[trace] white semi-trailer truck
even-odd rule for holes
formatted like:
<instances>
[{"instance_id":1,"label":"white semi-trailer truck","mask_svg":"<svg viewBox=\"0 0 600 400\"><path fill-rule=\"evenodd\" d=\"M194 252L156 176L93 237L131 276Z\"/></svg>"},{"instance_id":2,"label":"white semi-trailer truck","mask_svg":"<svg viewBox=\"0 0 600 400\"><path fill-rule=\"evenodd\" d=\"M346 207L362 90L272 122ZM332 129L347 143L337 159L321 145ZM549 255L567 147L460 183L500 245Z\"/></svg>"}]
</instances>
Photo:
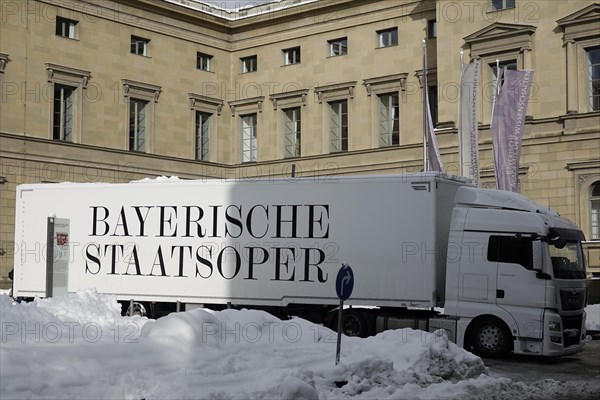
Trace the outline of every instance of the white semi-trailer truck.
<instances>
[{"instance_id":1,"label":"white semi-trailer truck","mask_svg":"<svg viewBox=\"0 0 600 400\"><path fill-rule=\"evenodd\" d=\"M145 312L152 315L184 306L263 308L280 315L296 315L337 327L335 277L343 261L354 270L354 291L346 304L353 306L344 312L342 324L345 334L364 336L388 329L409 327L432 331L444 327L453 341L486 357L510 353L556 356L581 352L585 333L586 280L581 241L585 239L579 229L550 209L514 193L476 188L463 179L434 172L408 175L287 179L226 182L218 180L196 181L171 180L120 184L76 183L20 185L17 190L14 295L24 297L53 296L90 287L119 298L128 312ZM433 307L444 307L443 315L433 311Z\"/></svg>"}]
</instances>

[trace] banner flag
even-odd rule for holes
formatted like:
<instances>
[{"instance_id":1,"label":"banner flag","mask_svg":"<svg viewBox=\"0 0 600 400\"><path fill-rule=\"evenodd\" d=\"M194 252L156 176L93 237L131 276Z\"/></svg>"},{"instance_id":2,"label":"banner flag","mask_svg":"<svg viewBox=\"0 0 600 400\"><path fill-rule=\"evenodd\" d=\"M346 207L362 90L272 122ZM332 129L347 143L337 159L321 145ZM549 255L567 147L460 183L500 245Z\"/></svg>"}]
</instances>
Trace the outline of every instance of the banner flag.
<instances>
[{"instance_id":1,"label":"banner flag","mask_svg":"<svg viewBox=\"0 0 600 400\"><path fill-rule=\"evenodd\" d=\"M463 66L461 76L459 114L459 121L458 125L460 152L461 174L471 180L477 186L479 186L479 166L478 143L478 97L480 74L480 60L474 62Z\"/></svg>"},{"instance_id":2,"label":"banner flag","mask_svg":"<svg viewBox=\"0 0 600 400\"><path fill-rule=\"evenodd\" d=\"M499 91L494 106L491 127L497 189L515 192L519 192L519 163L524 126L533 74L533 70L498 70Z\"/></svg>"},{"instance_id":3,"label":"banner flag","mask_svg":"<svg viewBox=\"0 0 600 400\"><path fill-rule=\"evenodd\" d=\"M425 171L436 171L443 172L443 165L438 148L434 130L434 126L429 103L427 76L427 57L426 40L422 39L422 56L423 60L422 79L422 84L423 94L422 98L423 102L423 125L424 167Z\"/></svg>"},{"instance_id":4,"label":"banner flag","mask_svg":"<svg viewBox=\"0 0 600 400\"><path fill-rule=\"evenodd\" d=\"M433 121L429 104L428 91L426 91L426 103L428 127L427 131L428 133L428 141L429 145L427 149L428 155L427 159L429 171L436 171L443 172L443 163L440 154L435 135Z\"/></svg>"}]
</instances>

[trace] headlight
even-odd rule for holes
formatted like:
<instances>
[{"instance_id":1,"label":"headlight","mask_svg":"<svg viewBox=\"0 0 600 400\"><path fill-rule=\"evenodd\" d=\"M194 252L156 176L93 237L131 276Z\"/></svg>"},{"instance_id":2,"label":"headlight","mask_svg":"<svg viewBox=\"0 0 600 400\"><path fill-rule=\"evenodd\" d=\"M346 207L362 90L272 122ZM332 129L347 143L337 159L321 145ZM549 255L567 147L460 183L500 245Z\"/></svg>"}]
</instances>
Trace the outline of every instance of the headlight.
<instances>
[{"instance_id":1,"label":"headlight","mask_svg":"<svg viewBox=\"0 0 600 400\"><path fill-rule=\"evenodd\" d=\"M552 331L561 331L561 323L559 322L554 321L550 321L548 324L549 330Z\"/></svg>"}]
</instances>

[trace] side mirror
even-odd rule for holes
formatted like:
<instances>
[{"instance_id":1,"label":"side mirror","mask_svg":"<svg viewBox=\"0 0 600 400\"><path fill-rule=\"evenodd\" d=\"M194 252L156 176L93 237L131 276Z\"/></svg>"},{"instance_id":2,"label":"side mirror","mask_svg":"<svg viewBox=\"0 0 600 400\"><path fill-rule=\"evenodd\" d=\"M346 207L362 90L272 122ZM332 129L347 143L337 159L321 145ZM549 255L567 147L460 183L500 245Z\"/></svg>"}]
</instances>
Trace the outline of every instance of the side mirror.
<instances>
[{"instance_id":1,"label":"side mirror","mask_svg":"<svg viewBox=\"0 0 600 400\"><path fill-rule=\"evenodd\" d=\"M536 269L533 271L536 271L536 278L544 280L551 280L552 278L549 274L544 272L541 270Z\"/></svg>"},{"instance_id":2,"label":"side mirror","mask_svg":"<svg viewBox=\"0 0 600 400\"><path fill-rule=\"evenodd\" d=\"M556 248L561 249L565 247L567 242L565 239L560 236L556 236L558 237L552 238L550 240L550 244L553 244Z\"/></svg>"}]
</instances>

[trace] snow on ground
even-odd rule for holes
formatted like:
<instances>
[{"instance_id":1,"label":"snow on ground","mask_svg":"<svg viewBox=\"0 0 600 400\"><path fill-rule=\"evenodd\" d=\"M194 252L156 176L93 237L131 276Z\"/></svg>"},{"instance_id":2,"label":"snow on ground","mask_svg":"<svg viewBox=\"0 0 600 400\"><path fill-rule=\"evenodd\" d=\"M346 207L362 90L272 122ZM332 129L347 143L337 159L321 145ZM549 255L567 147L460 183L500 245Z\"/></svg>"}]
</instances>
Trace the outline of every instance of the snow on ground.
<instances>
[{"instance_id":1,"label":"snow on ground","mask_svg":"<svg viewBox=\"0 0 600 400\"><path fill-rule=\"evenodd\" d=\"M449 342L444 332L429 333L408 329L388 331L366 339L343 337L341 363L335 367L336 334L328 329L297 318L285 322L259 310L226 310L218 312L202 309L170 315L158 320L122 317L115 299L87 290L59 298L39 300L29 304L16 304L7 295L0 295L0 399L34 398L59 399L325 399L477 399L484 398L543 399L585 391L560 382L547 380L529 385L502 378L490 377L481 359Z\"/></svg>"}]
</instances>

